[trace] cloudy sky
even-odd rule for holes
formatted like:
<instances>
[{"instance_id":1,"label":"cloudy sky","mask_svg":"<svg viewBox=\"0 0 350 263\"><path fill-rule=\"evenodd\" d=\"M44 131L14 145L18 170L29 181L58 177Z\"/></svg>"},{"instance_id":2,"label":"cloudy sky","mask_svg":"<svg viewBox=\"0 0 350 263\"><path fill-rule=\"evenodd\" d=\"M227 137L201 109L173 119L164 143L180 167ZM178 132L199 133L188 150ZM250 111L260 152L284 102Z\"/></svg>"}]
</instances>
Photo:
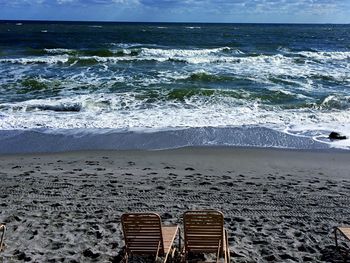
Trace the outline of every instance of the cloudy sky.
<instances>
[{"instance_id":1,"label":"cloudy sky","mask_svg":"<svg viewBox=\"0 0 350 263\"><path fill-rule=\"evenodd\" d=\"M180 22L218 22L291 23L350 23L350 0L0 0L0 19L11 19L18 20L22 19L35 20L70 20L115 21Z\"/></svg>"}]
</instances>

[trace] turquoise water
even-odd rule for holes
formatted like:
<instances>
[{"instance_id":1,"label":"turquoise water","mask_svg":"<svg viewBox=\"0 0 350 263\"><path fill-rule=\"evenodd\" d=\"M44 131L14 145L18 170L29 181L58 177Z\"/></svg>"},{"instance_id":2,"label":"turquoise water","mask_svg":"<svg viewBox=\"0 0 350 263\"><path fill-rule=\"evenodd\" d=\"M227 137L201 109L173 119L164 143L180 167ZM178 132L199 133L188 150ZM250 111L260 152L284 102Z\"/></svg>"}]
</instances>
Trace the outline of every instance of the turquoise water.
<instances>
[{"instance_id":1,"label":"turquoise water","mask_svg":"<svg viewBox=\"0 0 350 263\"><path fill-rule=\"evenodd\" d=\"M350 147L348 140L341 142L330 142L326 136L334 130L350 135L350 25L285 25L229 24L152 24L130 23L55 23L1 22L0 28L0 139L7 141L10 131L31 132L60 135L69 134L74 138L89 134L96 134L135 132L141 137L147 133L164 132L176 142L149 148L162 148L192 145L229 145L296 148L329 147ZM228 136L243 128L256 129L256 133L263 131L266 136L253 143L247 137L236 140ZM196 133L203 139L195 143L190 139L183 141L172 134L180 130L187 130L185 137ZM219 130L223 138L217 141L209 129ZM298 138L309 143L290 143ZM280 143L271 143L275 135L279 138ZM130 148L139 148L131 143ZM126 141L123 148L129 148Z\"/></svg>"}]
</instances>

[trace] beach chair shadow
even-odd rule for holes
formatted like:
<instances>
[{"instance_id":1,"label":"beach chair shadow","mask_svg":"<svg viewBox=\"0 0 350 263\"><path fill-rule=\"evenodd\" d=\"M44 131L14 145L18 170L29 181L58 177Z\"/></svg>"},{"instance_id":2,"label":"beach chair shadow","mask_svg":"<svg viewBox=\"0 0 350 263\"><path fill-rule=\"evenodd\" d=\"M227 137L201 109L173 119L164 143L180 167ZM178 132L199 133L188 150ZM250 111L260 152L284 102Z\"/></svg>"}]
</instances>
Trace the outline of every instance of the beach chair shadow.
<instances>
[{"instance_id":1,"label":"beach chair shadow","mask_svg":"<svg viewBox=\"0 0 350 263\"><path fill-rule=\"evenodd\" d=\"M0 231L2 231L0 242L0 252L3 251L4 247L4 239L6 230L6 226L2 224L0 224Z\"/></svg>"},{"instance_id":2,"label":"beach chair shadow","mask_svg":"<svg viewBox=\"0 0 350 263\"><path fill-rule=\"evenodd\" d=\"M163 226L161 223L161 219L159 215L155 213L128 213L122 215L121 220L123 230L125 245L125 249L124 262L128 262L129 257L140 256L154 256L154 262L166 262L169 257L173 257L175 252L173 245L175 238L179 228L178 226Z\"/></svg>"},{"instance_id":3,"label":"beach chair shadow","mask_svg":"<svg viewBox=\"0 0 350 263\"><path fill-rule=\"evenodd\" d=\"M230 262L230 253L228 241L228 234L226 229L224 229L224 217L221 212L212 210L205 210L201 211L191 211L185 212L183 217L184 225L184 252L182 261L188 262L189 255L193 254L210 253L216 253L216 260L213 262L219 262L219 258L223 258L225 263Z\"/></svg>"}]
</instances>

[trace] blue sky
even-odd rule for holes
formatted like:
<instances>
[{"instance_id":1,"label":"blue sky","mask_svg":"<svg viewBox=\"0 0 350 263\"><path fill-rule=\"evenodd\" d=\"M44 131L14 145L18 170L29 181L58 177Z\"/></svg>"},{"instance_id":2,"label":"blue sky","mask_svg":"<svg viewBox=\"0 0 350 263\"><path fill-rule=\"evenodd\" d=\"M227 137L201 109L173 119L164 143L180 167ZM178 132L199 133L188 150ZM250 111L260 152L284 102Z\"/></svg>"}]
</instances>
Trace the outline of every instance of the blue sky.
<instances>
[{"instance_id":1,"label":"blue sky","mask_svg":"<svg viewBox=\"0 0 350 263\"><path fill-rule=\"evenodd\" d=\"M17 20L21 19L36 20L77 20L110 21L185 22L240 22L269 23L350 23L350 0L0 0L0 19L13 19Z\"/></svg>"}]
</instances>

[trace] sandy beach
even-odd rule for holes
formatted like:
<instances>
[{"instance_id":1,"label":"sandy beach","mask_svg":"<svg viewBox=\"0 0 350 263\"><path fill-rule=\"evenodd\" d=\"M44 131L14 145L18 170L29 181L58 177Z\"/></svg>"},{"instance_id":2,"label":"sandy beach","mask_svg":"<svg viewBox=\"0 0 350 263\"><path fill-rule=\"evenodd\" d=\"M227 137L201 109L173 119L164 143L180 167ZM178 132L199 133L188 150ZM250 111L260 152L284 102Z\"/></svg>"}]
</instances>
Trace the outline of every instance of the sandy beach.
<instances>
[{"instance_id":1,"label":"sandy beach","mask_svg":"<svg viewBox=\"0 0 350 263\"><path fill-rule=\"evenodd\" d=\"M175 150L151 151L92 151L50 154L4 155L0 156L0 223L5 223L8 229L5 240L6 248L0 255L0 262L120 262L119 254L123 246L120 219L123 212L151 211L159 213L165 224L182 224L181 216L185 211L193 209L219 209L225 214L225 226L229 231L232 262L342 262L341 255L334 249L333 226L350 225L350 156L348 152L319 152L232 148L185 148Z\"/></svg>"}]
</instances>

